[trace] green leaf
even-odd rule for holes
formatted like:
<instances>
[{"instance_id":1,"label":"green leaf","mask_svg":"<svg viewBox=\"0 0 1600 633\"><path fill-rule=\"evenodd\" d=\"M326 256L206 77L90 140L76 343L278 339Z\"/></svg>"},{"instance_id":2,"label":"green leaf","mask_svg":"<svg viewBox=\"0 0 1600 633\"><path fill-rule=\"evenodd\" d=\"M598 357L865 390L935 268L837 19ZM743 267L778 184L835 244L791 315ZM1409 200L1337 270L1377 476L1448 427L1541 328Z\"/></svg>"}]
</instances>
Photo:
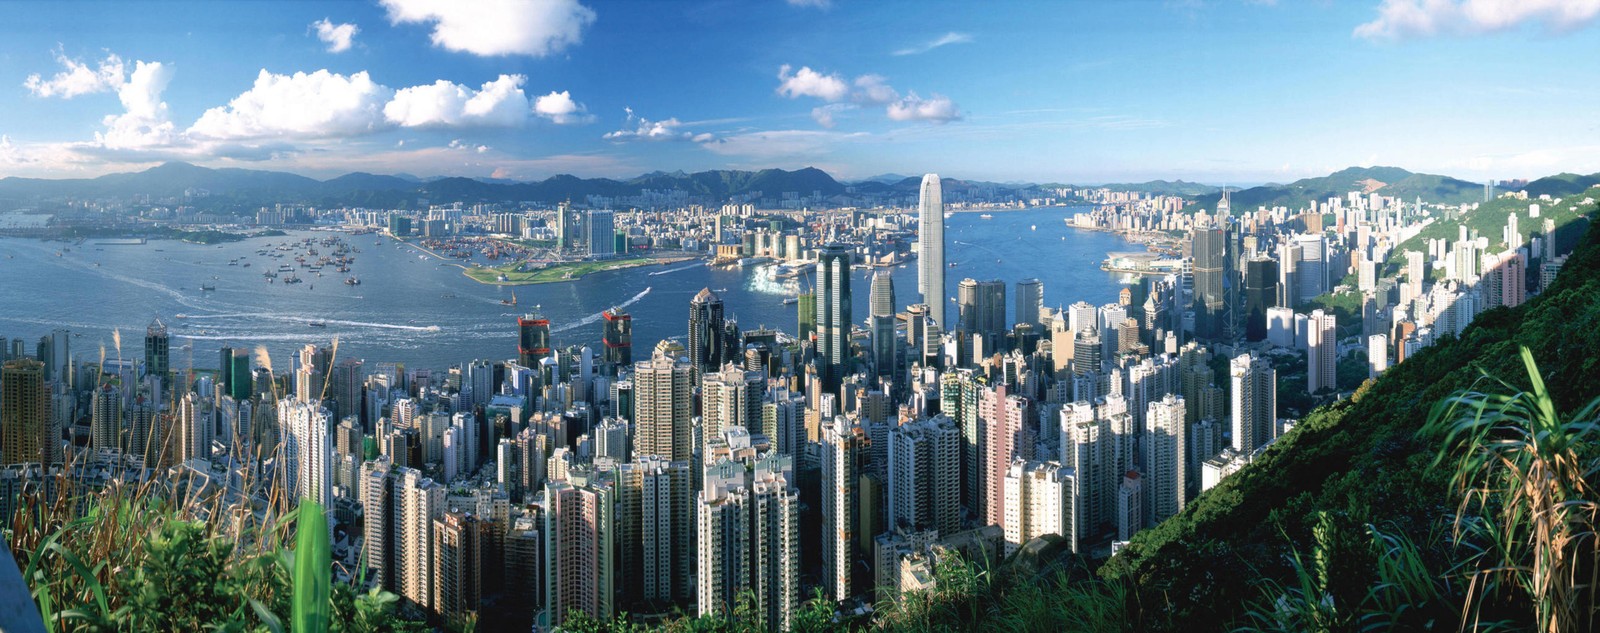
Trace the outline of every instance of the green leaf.
<instances>
[{"instance_id":1,"label":"green leaf","mask_svg":"<svg viewBox=\"0 0 1600 633\"><path fill-rule=\"evenodd\" d=\"M331 548L325 515L321 505L311 499L302 500L298 511L296 547L294 555L292 612L291 616L292 630L298 633L323 633L329 629L331 621Z\"/></svg>"}]
</instances>

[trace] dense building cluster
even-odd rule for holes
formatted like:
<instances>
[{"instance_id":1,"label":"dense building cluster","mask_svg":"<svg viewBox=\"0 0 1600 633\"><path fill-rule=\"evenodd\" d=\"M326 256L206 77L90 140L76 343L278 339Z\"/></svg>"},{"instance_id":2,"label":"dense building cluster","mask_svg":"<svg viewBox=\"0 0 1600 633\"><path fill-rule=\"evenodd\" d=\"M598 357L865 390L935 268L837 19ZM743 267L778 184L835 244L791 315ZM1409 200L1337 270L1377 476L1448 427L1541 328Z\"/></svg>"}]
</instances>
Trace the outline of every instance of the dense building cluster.
<instances>
[{"instance_id":1,"label":"dense building cluster","mask_svg":"<svg viewBox=\"0 0 1600 633\"><path fill-rule=\"evenodd\" d=\"M738 328L717 293L705 288L688 301L685 337L663 341L634 358L631 314L608 309L600 349L555 340L549 320L533 313L507 324L507 356L432 369L338 357L337 347L304 346L283 373L244 349L223 348L216 373L178 372L171 366L166 328L159 320L147 327L143 359L74 363L69 331L57 330L29 350L22 340L0 341L0 511L7 517L24 489L49 493L62 472L91 485L127 478L190 482L180 489L247 501L282 493L328 505L345 581L363 577L439 623L484 614L487 603L514 624L556 627L580 612L598 618L724 613L747 599L772 630L784 630L814 588L850 612L933 585L932 565L953 551L970 560L997 560L1043 537L1087 556L1107 556L1136 532L1174 515L1293 426L1278 404L1280 372L1305 370L1307 392L1329 398L1338 392L1338 362L1361 351L1375 374L1496 305L1517 305L1561 264L1551 225L1529 241L1513 217L1497 246L1469 232L1406 254L1400 275L1381 275L1394 247L1419 232L1422 209L1380 196L1334 198L1297 212L1272 208L1234 214L1227 201L1189 217L1167 199L1114 196L1075 225L1132 232L1185 231L1180 267L1143 270L1114 303L1046 306L1041 281L962 279L946 297L941 180L924 177L917 211L919 274L916 292L899 296L887 273L872 275L868 315L852 314L851 261L861 250L828 243L814 250L815 286L797 301L796 335ZM575 212L562 205L550 222L558 247L604 255L626 245L610 212ZM1325 310L1296 311L1310 299L1338 289L1351 274L1363 304L1358 332ZM745 256L783 255L780 235L763 229L721 236L718 243L746 241ZM524 228L509 215L500 229Z\"/></svg>"}]
</instances>

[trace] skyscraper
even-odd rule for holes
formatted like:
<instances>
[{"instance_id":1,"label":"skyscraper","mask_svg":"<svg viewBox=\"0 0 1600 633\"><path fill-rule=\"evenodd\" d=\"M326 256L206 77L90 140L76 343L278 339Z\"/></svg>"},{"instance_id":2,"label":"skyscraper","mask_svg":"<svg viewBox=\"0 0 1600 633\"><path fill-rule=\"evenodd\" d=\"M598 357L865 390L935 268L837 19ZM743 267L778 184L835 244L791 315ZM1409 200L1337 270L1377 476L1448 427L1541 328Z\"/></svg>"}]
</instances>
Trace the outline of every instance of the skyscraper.
<instances>
[{"instance_id":1,"label":"skyscraper","mask_svg":"<svg viewBox=\"0 0 1600 633\"><path fill-rule=\"evenodd\" d=\"M280 401L278 409L279 423L284 430L285 453L295 466L297 495L301 498L314 500L326 507L332 504L331 483L332 453L330 421L330 412L316 403L298 399Z\"/></svg>"},{"instance_id":2,"label":"skyscraper","mask_svg":"<svg viewBox=\"0 0 1600 633\"><path fill-rule=\"evenodd\" d=\"M485 590L484 578L487 565L499 565L501 561L489 559L489 550L493 540L495 526L493 522L469 513L450 511L433 520L433 546L436 552L434 577L437 584L437 599L434 610L448 622L457 622L480 611Z\"/></svg>"},{"instance_id":3,"label":"skyscraper","mask_svg":"<svg viewBox=\"0 0 1600 633\"><path fill-rule=\"evenodd\" d=\"M980 453L982 461L982 508L973 508L985 521L985 525L1003 525L1005 514L1004 477L1014 458L1032 459L1034 440L1031 421L1035 415L1032 402L1025 397L1007 394L1004 384L990 389L984 389L979 417L984 431Z\"/></svg>"},{"instance_id":4,"label":"skyscraper","mask_svg":"<svg viewBox=\"0 0 1600 633\"><path fill-rule=\"evenodd\" d=\"M720 371L704 374L701 379L702 395L701 432L707 441L720 437L723 431L730 427L742 427L759 430L761 419L761 408L765 382L764 376L760 372L746 370L732 363L727 363Z\"/></svg>"},{"instance_id":5,"label":"skyscraper","mask_svg":"<svg viewBox=\"0 0 1600 633\"><path fill-rule=\"evenodd\" d=\"M25 357L7 361L0 370L0 463L6 465L28 462L55 464L61 462L61 433L52 406L51 387L45 379L45 364Z\"/></svg>"},{"instance_id":6,"label":"skyscraper","mask_svg":"<svg viewBox=\"0 0 1600 633\"><path fill-rule=\"evenodd\" d=\"M692 408L693 372L692 365L658 354L650 360L636 363L632 380L635 397L634 417L635 427L635 454L640 456L655 455L674 461L688 461L692 454Z\"/></svg>"},{"instance_id":7,"label":"skyscraper","mask_svg":"<svg viewBox=\"0 0 1600 633\"><path fill-rule=\"evenodd\" d=\"M935 529L944 535L954 534L960 528L960 454L962 446L960 432L952 418L940 415L890 428L888 435L888 501L886 527L891 530L901 527L917 530Z\"/></svg>"},{"instance_id":8,"label":"skyscraper","mask_svg":"<svg viewBox=\"0 0 1600 633\"><path fill-rule=\"evenodd\" d=\"M797 304L797 333L800 341L808 341L816 334L817 316L816 293L814 288L799 293Z\"/></svg>"},{"instance_id":9,"label":"skyscraper","mask_svg":"<svg viewBox=\"0 0 1600 633\"><path fill-rule=\"evenodd\" d=\"M697 372L707 372L714 371L721 366L725 356L724 343L724 306L722 300L708 288L704 288L691 299L688 326L687 346L689 357Z\"/></svg>"},{"instance_id":10,"label":"skyscraper","mask_svg":"<svg viewBox=\"0 0 1600 633\"><path fill-rule=\"evenodd\" d=\"M870 330L875 374L880 377L893 377L897 371L897 351L899 347L896 340L895 296L891 275L883 271L878 271L873 274L870 289Z\"/></svg>"},{"instance_id":11,"label":"skyscraper","mask_svg":"<svg viewBox=\"0 0 1600 633\"><path fill-rule=\"evenodd\" d=\"M740 592L749 591L754 596L755 606L770 631L790 631L790 617L799 604L799 493L790 481L792 473L792 457L775 455L759 460L751 468L725 458L708 468L703 489L697 495L698 556L697 593L699 615L730 615Z\"/></svg>"},{"instance_id":12,"label":"skyscraper","mask_svg":"<svg viewBox=\"0 0 1600 633\"><path fill-rule=\"evenodd\" d=\"M414 468L396 466L392 471L395 478L393 493L391 534L396 593L427 611L435 608L436 571L434 567L436 552L432 543L433 521L445 512L446 489Z\"/></svg>"},{"instance_id":13,"label":"skyscraper","mask_svg":"<svg viewBox=\"0 0 1600 633\"><path fill-rule=\"evenodd\" d=\"M588 475L547 483L545 488L546 588L546 617L551 626L559 626L579 611L602 622L613 618L616 580L613 556L615 551L614 490L602 482L592 481Z\"/></svg>"},{"instance_id":14,"label":"skyscraper","mask_svg":"<svg viewBox=\"0 0 1600 633\"><path fill-rule=\"evenodd\" d=\"M850 285L851 273L851 256L845 245L829 244L820 252L818 261L817 326L818 337L817 348L818 369L824 389L830 392L837 392L851 356L850 337L853 321Z\"/></svg>"},{"instance_id":15,"label":"skyscraper","mask_svg":"<svg viewBox=\"0 0 1600 633\"><path fill-rule=\"evenodd\" d=\"M1326 389L1336 389L1336 364L1338 355L1336 329L1336 319L1335 314L1318 309L1312 312L1307 319L1308 353L1308 371L1307 386L1308 392L1315 394Z\"/></svg>"},{"instance_id":16,"label":"skyscraper","mask_svg":"<svg viewBox=\"0 0 1600 633\"><path fill-rule=\"evenodd\" d=\"M1210 223L1198 222L1191 237L1191 247L1193 259L1195 334L1198 339L1220 340L1225 334L1227 302L1225 292L1226 247L1224 229L1217 219Z\"/></svg>"},{"instance_id":17,"label":"skyscraper","mask_svg":"<svg viewBox=\"0 0 1600 633\"><path fill-rule=\"evenodd\" d=\"M695 528L693 479L689 461L671 461L655 455L645 455L632 462L618 465L615 471L615 545L618 563L619 607L633 613L660 613L670 611L674 606L685 607L693 603L695 587L693 583Z\"/></svg>"},{"instance_id":18,"label":"skyscraper","mask_svg":"<svg viewBox=\"0 0 1600 633\"><path fill-rule=\"evenodd\" d=\"M823 587L829 598L836 602L841 602L853 596L854 587L851 581L856 555L859 503L859 479L858 456L863 437L859 427L852 426L847 418L840 416L822 424L820 432L822 445L822 486L823 549L822 556L825 572Z\"/></svg>"},{"instance_id":19,"label":"skyscraper","mask_svg":"<svg viewBox=\"0 0 1600 633\"><path fill-rule=\"evenodd\" d=\"M1300 302L1309 301L1327 290L1329 280L1325 239L1320 233L1312 235L1299 235L1294 240L1294 245L1298 247L1299 259L1295 264L1294 275L1299 288L1295 298ZM1287 307L1294 307L1298 304L1287 304Z\"/></svg>"},{"instance_id":20,"label":"skyscraper","mask_svg":"<svg viewBox=\"0 0 1600 633\"><path fill-rule=\"evenodd\" d=\"M1003 280L978 281L968 278L961 281L958 286L958 314L959 326L969 333L981 336L984 342L983 350L987 355L999 349L998 343L1008 328L1005 317L1005 284Z\"/></svg>"},{"instance_id":21,"label":"skyscraper","mask_svg":"<svg viewBox=\"0 0 1600 633\"><path fill-rule=\"evenodd\" d=\"M1034 538L1051 534L1065 537L1072 551L1078 551L1077 521L1079 516L1077 479L1073 470L1053 461L1035 462L1018 458L1009 464L1004 477L1005 505L1006 509L1002 524L1005 538L1005 555L1010 556L1023 544Z\"/></svg>"},{"instance_id":22,"label":"skyscraper","mask_svg":"<svg viewBox=\"0 0 1600 633\"><path fill-rule=\"evenodd\" d=\"M618 367L625 367L632 364L631 341L631 316L616 306L601 313L605 322L602 340L604 347L602 362L613 375Z\"/></svg>"},{"instance_id":23,"label":"skyscraper","mask_svg":"<svg viewBox=\"0 0 1600 633\"><path fill-rule=\"evenodd\" d=\"M603 258L615 255L615 243L614 212L610 210L590 210L587 214L587 220L585 224L587 250L590 257L595 258Z\"/></svg>"},{"instance_id":24,"label":"skyscraper","mask_svg":"<svg viewBox=\"0 0 1600 633\"><path fill-rule=\"evenodd\" d=\"M1277 261L1269 258L1256 258L1247 261L1245 265L1245 338L1249 341L1260 341L1265 339L1267 334L1267 310L1278 306L1277 300L1279 296L1278 283L1279 278Z\"/></svg>"},{"instance_id":25,"label":"skyscraper","mask_svg":"<svg viewBox=\"0 0 1600 633\"><path fill-rule=\"evenodd\" d=\"M1015 324L1032 324L1043 331L1043 325L1040 318L1040 314L1043 306L1043 291L1042 282L1034 277L1017 282L1016 287L1016 293Z\"/></svg>"},{"instance_id":26,"label":"skyscraper","mask_svg":"<svg viewBox=\"0 0 1600 633\"><path fill-rule=\"evenodd\" d=\"M1144 517L1148 523L1158 523L1178 513L1185 505L1187 441L1186 402L1182 398L1168 393L1163 399L1149 403L1145 417L1145 431L1143 439L1144 471L1142 496L1146 506Z\"/></svg>"},{"instance_id":27,"label":"skyscraper","mask_svg":"<svg viewBox=\"0 0 1600 633\"><path fill-rule=\"evenodd\" d=\"M169 340L166 326L157 318L148 326L144 343L145 369L146 375L160 376L164 388L170 385Z\"/></svg>"},{"instance_id":28,"label":"skyscraper","mask_svg":"<svg viewBox=\"0 0 1600 633\"><path fill-rule=\"evenodd\" d=\"M550 323L548 319L536 314L529 314L523 317L518 317L517 322L519 330L518 363L523 367L536 369L541 361L550 354L551 340Z\"/></svg>"},{"instance_id":29,"label":"skyscraper","mask_svg":"<svg viewBox=\"0 0 1600 633\"><path fill-rule=\"evenodd\" d=\"M91 448L96 450L105 449L122 449L122 400L120 388L106 383L95 390L92 397L91 410Z\"/></svg>"},{"instance_id":30,"label":"skyscraper","mask_svg":"<svg viewBox=\"0 0 1600 633\"><path fill-rule=\"evenodd\" d=\"M1276 373L1268 359L1244 354L1230 360L1232 434L1232 446L1235 451L1247 455L1274 438L1276 430Z\"/></svg>"},{"instance_id":31,"label":"skyscraper","mask_svg":"<svg viewBox=\"0 0 1600 633\"><path fill-rule=\"evenodd\" d=\"M944 213L940 178L935 174L925 174L920 187L919 212L919 266L918 289L924 303L931 307L931 314L942 328L953 329L946 317L947 302L945 292Z\"/></svg>"},{"instance_id":32,"label":"skyscraper","mask_svg":"<svg viewBox=\"0 0 1600 633\"><path fill-rule=\"evenodd\" d=\"M239 401L247 400L252 396L254 389L254 382L249 351L244 349L232 349L229 361L229 380L227 386L227 391L230 396Z\"/></svg>"}]
</instances>

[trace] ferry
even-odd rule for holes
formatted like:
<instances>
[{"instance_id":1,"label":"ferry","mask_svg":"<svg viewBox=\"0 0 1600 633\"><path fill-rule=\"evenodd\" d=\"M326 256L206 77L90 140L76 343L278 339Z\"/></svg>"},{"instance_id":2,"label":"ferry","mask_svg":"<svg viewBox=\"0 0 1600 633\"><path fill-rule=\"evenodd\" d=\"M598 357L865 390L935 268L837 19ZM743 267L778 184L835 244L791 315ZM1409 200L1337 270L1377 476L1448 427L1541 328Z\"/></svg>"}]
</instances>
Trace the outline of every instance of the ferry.
<instances>
[{"instance_id":1,"label":"ferry","mask_svg":"<svg viewBox=\"0 0 1600 633\"><path fill-rule=\"evenodd\" d=\"M312 321L307 324L309 327L326 328L326 323L319 321Z\"/></svg>"},{"instance_id":2,"label":"ferry","mask_svg":"<svg viewBox=\"0 0 1600 633\"><path fill-rule=\"evenodd\" d=\"M344 283L351 286L360 285L360 279L354 276L344 279Z\"/></svg>"},{"instance_id":3,"label":"ferry","mask_svg":"<svg viewBox=\"0 0 1600 633\"><path fill-rule=\"evenodd\" d=\"M798 297L788 297L782 300L782 305L792 305L798 303Z\"/></svg>"},{"instance_id":4,"label":"ferry","mask_svg":"<svg viewBox=\"0 0 1600 633\"><path fill-rule=\"evenodd\" d=\"M199 287L203 291L215 291L216 289L215 285L209 284L203 284Z\"/></svg>"},{"instance_id":5,"label":"ferry","mask_svg":"<svg viewBox=\"0 0 1600 633\"><path fill-rule=\"evenodd\" d=\"M993 218L994 217L990 214L984 213L986 214L980 214L980 219L988 220Z\"/></svg>"}]
</instances>

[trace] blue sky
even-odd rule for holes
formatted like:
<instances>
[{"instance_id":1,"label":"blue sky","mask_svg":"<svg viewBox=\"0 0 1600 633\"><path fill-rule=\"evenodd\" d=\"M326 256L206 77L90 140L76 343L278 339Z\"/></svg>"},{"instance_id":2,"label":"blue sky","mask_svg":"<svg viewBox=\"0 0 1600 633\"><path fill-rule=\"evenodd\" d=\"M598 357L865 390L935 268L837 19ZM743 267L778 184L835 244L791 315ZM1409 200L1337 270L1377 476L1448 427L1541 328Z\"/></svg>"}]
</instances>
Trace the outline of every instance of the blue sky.
<instances>
[{"instance_id":1,"label":"blue sky","mask_svg":"<svg viewBox=\"0 0 1600 633\"><path fill-rule=\"evenodd\" d=\"M347 0L335 2L75 2L0 2L0 176L73 177L139 169L167 160L333 176L350 171L538 179L557 173L620 177L656 170L817 166L845 179L932 171L961 178L1089 183L1160 178L1226 183L1282 181L1356 165L1382 164L1473 179L1526 177L1600 170L1600 0L1133 1L891 2L860 0Z\"/></svg>"}]
</instances>

